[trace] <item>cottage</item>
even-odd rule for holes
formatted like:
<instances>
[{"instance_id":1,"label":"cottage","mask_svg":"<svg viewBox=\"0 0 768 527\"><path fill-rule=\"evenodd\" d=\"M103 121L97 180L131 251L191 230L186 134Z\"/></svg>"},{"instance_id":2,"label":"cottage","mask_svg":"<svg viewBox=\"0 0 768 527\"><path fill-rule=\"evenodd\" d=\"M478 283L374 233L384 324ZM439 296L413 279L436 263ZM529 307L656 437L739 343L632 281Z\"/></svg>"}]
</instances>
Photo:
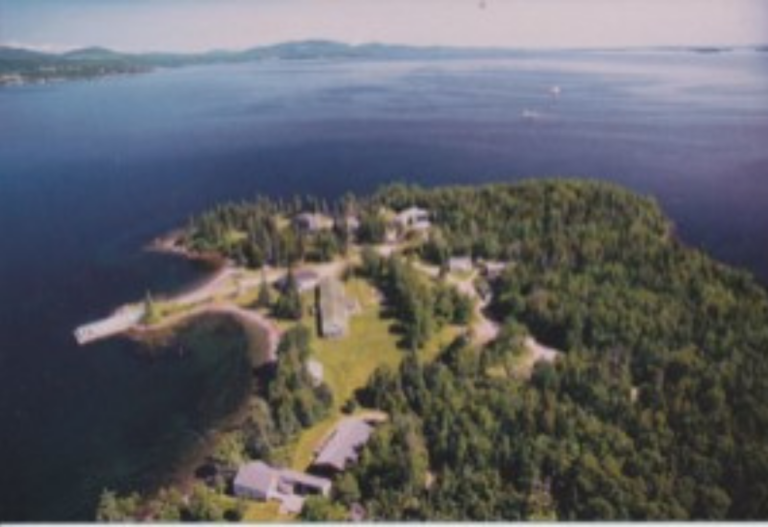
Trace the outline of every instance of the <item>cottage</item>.
<instances>
[{"instance_id":1,"label":"cottage","mask_svg":"<svg viewBox=\"0 0 768 527\"><path fill-rule=\"evenodd\" d=\"M326 278L319 284L319 304L321 328L321 333L324 338L338 338L343 336L348 332L349 316L348 300L345 294L344 286L337 278Z\"/></svg>"},{"instance_id":2,"label":"cottage","mask_svg":"<svg viewBox=\"0 0 768 527\"><path fill-rule=\"evenodd\" d=\"M429 211L416 207L411 207L398 213L396 217L397 222L403 229L422 230L430 229Z\"/></svg>"},{"instance_id":3,"label":"cottage","mask_svg":"<svg viewBox=\"0 0 768 527\"><path fill-rule=\"evenodd\" d=\"M360 449L367 443L373 432L373 427L364 420L352 417L343 419L332 433L316 452L316 457L313 463L313 467L318 470L328 472L337 472L344 471L348 465L357 461Z\"/></svg>"},{"instance_id":4,"label":"cottage","mask_svg":"<svg viewBox=\"0 0 768 527\"><path fill-rule=\"evenodd\" d=\"M472 271L473 267L473 260L469 257L453 257L448 260L448 267L451 272L468 272Z\"/></svg>"},{"instance_id":5,"label":"cottage","mask_svg":"<svg viewBox=\"0 0 768 527\"><path fill-rule=\"evenodd\" d=\"M333 228L333 221L330 217L316 213L301 213L294 217L293 222L296 229L301 231L310 233Z\"/></svg>"},{"instance_id":6,"label":"cottage","mask_svg":"<svg viewBox=\"0 0 768 527\"><path fill-rule=\"evenodd\" d=\"M256 461L245 465L240 468L235 478L233 485L234 494L239 497L262 501L274 500L281 502L280 510L284 513L297 513L301 511L306 496L311 495L329 496L332 484L328 479L287 469L280 469L272 467L260 461Z\"/></svg>"}]
</instances>

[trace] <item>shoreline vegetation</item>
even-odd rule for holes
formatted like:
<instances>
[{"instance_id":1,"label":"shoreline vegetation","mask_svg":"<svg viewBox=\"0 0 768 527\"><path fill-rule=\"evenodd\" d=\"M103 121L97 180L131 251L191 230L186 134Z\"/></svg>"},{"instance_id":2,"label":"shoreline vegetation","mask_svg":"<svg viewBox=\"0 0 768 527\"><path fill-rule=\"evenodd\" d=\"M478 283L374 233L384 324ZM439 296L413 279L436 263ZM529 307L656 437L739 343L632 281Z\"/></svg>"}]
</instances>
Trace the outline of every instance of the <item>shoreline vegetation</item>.
<instances>
[{"instance_id":1,"label":"shoreline vegetation","mask_svg":"<svg viewBox=\"0 0 768 527\"><path fill-rule=\"evenodd\" d=\"M344 415L387 415L353 467L334 476L332 496L308 501L301 519L346 519L352 510L378 520L704 519L765 517L768 500L768 411L768 356L768 295L751 275L720 264L671 236L672 227L655 202L610 184L575 180L539 180L517 184L423 189L393 184L368 197L347 196L331 204L313 197L221 205L152 243L149 249L220 266L210 279L170 299L145 299L145 319L130 334L139 339L189 324L205 314L224 314L263 333L267 360L254 364L253 389L233 422L218 432L193 483L181 489L171 486L147 496L103 494L97 515L100 520L283 520L274 503L242 500L228 490L237 468L254 459L308 471L316 448ZM320 335L322 315L314 287L324 279L340 279L354 308L347 333L331 340ZM311 359L323 367L319 381L306 366Z\"/></svg>"}]
</instances>

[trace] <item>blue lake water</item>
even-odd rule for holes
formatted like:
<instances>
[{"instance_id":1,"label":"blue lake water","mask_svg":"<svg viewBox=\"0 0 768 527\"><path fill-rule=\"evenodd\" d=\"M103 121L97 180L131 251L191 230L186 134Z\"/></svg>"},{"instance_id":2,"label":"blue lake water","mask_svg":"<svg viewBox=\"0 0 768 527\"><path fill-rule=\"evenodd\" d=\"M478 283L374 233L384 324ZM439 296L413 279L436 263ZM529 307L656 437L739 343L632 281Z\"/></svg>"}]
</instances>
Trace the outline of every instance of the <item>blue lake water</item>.
<instances>
[{"instance_id":1,"label":"blue lake water","mask_svg":"<svg viewBox=\"0 0 768 527\"><path fill-rule=\"evenodd\" d=\"M533 53L506 60L421 62L285 62L185 68L117 79L0 88L0 454L0 520L89 519L101 488L138 489L175 468L169 452L189 449L189 437L205 432L199 409L212 390L226 389L205 376L220 358L167 356L151 359L135 354L136 346L120 339L78 349L70 332L76 326L148 291L168 292L202 276L202 271L184 262L140 251L148 239L220 200L300 193L334 196L349 190L363 192L394 180L427 185L515 180L544 176L586 176L617 182L655 196L676 223L682 239L768 279L768 53L697 54L669 53ZM549 92L555 84L562 89L559 98Z\"/></svg>"}]
</instances>

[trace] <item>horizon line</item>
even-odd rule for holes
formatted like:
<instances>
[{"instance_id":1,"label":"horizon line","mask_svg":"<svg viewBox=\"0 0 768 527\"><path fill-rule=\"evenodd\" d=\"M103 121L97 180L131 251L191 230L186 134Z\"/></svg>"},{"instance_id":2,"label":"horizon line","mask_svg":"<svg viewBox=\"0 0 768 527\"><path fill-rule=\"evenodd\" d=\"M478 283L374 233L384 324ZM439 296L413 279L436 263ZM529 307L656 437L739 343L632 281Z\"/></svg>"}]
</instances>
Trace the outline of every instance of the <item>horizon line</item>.
<instances>
[{"instance_id":1,"label":"horizon line","mask_svg":"<svg viewBox=\"0 0 768 527\"><path fill-rule=\"evenodd\" d=\"M722 43L716 44L652 44L589 46L525 46L483 45L419 44L411 44L398 42L376 41L354 42L330 39L309 37L305 39L296 39L284 40L238 48L214 47L196 51L190 50L153 49L137 51L130 51L98 44L87 44L70 46L66 45L28 43L16 41L0 41L0 48L10 48L55 55L59 55L87 49L98 49L126 55L165 54L188 55L202 55L214 53L240 53L284 45L309 43L342 45L352 48L358 48L372 46L385 46L415 49L440 49L490 51L618 51L680 49L705 49L746 50L768 46L768 42L761 43L735 44Z\"/></svg>"}]
</instances>

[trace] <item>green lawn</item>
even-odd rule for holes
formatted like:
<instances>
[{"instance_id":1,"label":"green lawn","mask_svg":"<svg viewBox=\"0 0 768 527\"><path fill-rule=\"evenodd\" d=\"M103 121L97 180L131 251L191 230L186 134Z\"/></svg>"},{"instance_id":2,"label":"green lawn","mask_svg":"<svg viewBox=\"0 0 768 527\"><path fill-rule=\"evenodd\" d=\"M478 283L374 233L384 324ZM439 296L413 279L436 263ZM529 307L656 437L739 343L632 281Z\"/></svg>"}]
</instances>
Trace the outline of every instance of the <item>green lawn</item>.
<instances>
[{"instance_id":1,"label":"green lawn","mask_svg":"<svg viewBox=\"0 0 768 527\"><path fill-rule=\"evenodd\" d=\"M352 279L345 284L347 295L357 298L363 311L351 317L349 333L341 339L323 339L318 337L314 319L310 314L304 317L303 323L312 329L314 357L323 364L325 381L334 395L335 406L327 418L303 432L291 448L293 452L291 466L298 470L305 470L312 460L314 450L325 435L330 432L341 415L341 408L357 389L364 387L374 370L381 365L388 365L395 368L400 364L404 352L397 347L398 335L392 332L393 320L382 318L379 295L373 286L361 279ZM424 361L430 361L462 330L454 325L444 328L432 338L421 352Z\"/></svg>"},{"instance_id":2,"label":"green lawn","mask_svg":"<svg viewBox=\"0 0 768 527\"><path fill-rule=\"evenodd\" d=\"M245 232L234 229L232 229L225 233L224 238L224 243L227 245L233 245L247 238L247 233Z\"/></svg>"},{"instance_id":3,"label":"green lawn","mask_svg":"<svg viewBox=\"0 0 768 527\"><path fill-rule=\"evenodd\" d=\"M249 502L248 506L243 517L242 521L247 523L262 522L284 522L294 519L293 515L284 515L279 512L279 503L275 501L267 502Z\"/></svg>"},{"instance_id":4,"label":"green lawn","mask_svg":"<svg viewBox=\"0 0 768 527\"><path fill-rule=\"evenodd\" d=\"M375 369L381 365L396 367L402 359L402 352L397 346L398 336L391 331L392 321L381 317L381 307L376 290L370 284L360 279L352 279L345 284L346 294L357 299L361 307L361 312L351 317L348 335L338 339L323 339L318 336L314 317L307 314L302 322L312 329L312 348L316 359L324 365L324 379L334 395L334 407L328 417L308 430L304 431L293 446L292 466L297 469L305 469L311 461L314 450L320 441L333 427L341 415L341 406L353 395L356 390L364 386Z\"/></svg>"},{"instance_id":5,"label":"green lawn","mask_svg":"<svg viewBox=\"0 0 768 527\"><path fill-rule=\"evenodd\" d=\"M362 309L361 313L353 315L350 319L349 333L344 337L337 339L314 338L312 344L315 356L324 366L324 379L333 392L336 406L340 408L353 394L355 390L365 385L372 372L380 365L397 366L402 358L402 351L397 348L398 336L393 333L391 327L394 321L382 319L380 306L375 289L364 280L354 279L345 284L347 295L357 299ZM309 318L304 322L314 329L314 320Z\"/></svg>"},{"instance_id":6,"label":"green lawn","mask_svg":"<svg viewBox=\"0 0 768 527\"><path fill-rule=\"evenodd\" d=\"M423 362L431 362L435 360L441 351L443 351L452 341L464 331L464 327L450 325L444 327L438 332L432 336L423 349L419 350L419 355Z\"/></svg>"},{"instance_id":7,"label":"green lawn","mask_svg":"<svg viewBox=\"0 0 768 527\"><path fill-rule=\"evenodd\" d=\"M314 452L324 437L332 430L334 426L341 417L340 411L334 409L329 417L302 432L294 444L290 445L292 452L291 460L290 464L293 469L301 471L306 470L311 463L314 456Z\"/></svg>"}]
</instances>

